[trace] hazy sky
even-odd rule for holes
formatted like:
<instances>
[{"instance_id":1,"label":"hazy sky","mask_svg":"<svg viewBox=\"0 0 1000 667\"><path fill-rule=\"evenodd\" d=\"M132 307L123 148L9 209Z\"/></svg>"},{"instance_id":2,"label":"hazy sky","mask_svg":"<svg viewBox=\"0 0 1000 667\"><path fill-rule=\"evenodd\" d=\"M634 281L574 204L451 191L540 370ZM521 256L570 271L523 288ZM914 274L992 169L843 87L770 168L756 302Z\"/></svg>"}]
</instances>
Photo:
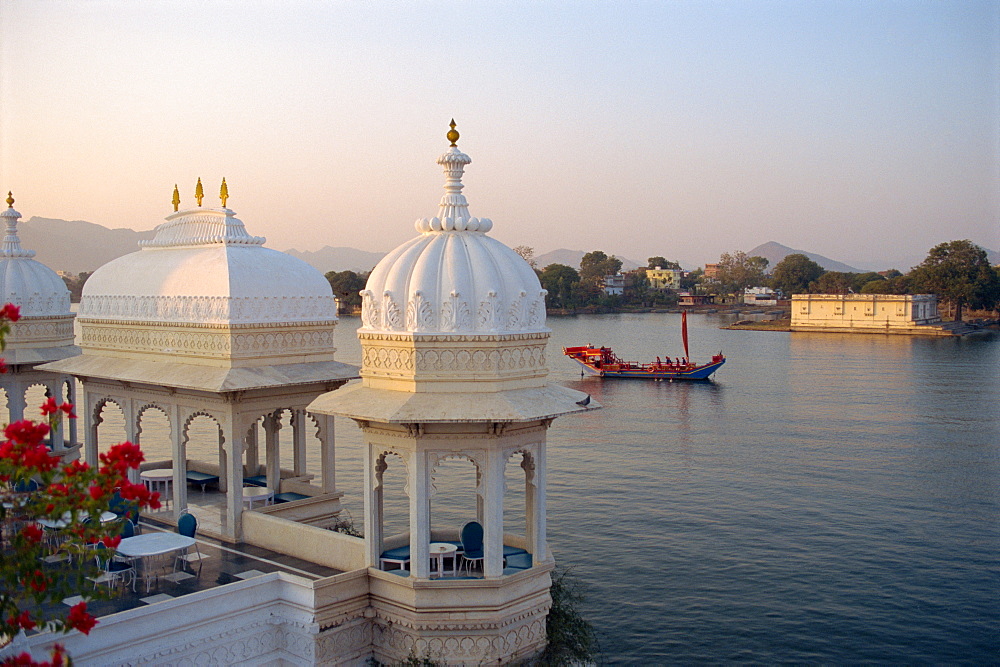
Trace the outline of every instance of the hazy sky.
<instances>
[{"instance_id":1,"label":"hazy sky","mask_svg":"<svg viewBox=\"0 0 1000 667\"><path fill-rule=\"evenodd\" d=\"M530 244L539 253L561 247L610 252L641 261L653 254L681 260L688 268L772 240L865 268L909 268L935 243L966 237L990 249L1000 249L1000 1L993 1L573 2L65 1L0 1L0 189L13 191L23 215L86 220L111 227L152 228L171 212L172 185L179 183L184 205L191 205L197 176L213 196L225 175L237 215L273 248L317 249L327 244L385 252L414 235L413 220L436 214L443 178L435 160L447 147L447 122L454 116L462 136L458 146L473 158L464 180L472 214L494 219L494 236L509 245Z\"/></svg>"}]
</instances>

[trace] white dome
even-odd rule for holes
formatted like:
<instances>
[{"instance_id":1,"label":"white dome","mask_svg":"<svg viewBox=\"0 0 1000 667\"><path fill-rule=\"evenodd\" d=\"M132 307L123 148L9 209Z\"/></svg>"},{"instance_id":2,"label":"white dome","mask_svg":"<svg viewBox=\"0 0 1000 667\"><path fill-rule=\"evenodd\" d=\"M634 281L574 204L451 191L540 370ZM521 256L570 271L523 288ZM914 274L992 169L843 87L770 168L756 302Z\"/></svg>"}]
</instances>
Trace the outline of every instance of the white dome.
<instances>
[{"instance_id":1,"label":"white dome","mask_svg":"<svg viewBox=\"0 0 1000 667\"><path fill-rule=\"evenodd\" d=\"M445 168L445 192L436 217L416 220L415 226L420 235L398 247L379 262L371 274L362 295L362 331L379 332L486 334L545 332L545 294L533 269L514 251L486 234L492 227L492 220L470 216L466 199L461 193L464 167L472 160L455 146L457 132L451 148L436 161Z\"/></svg>"},{"instance_id":2,"label":"white dome","mask_svg":"<svg viewBox=\"0 0 1000 667\"><path fill-rule=\"evenodd\" d=\"M20 307L21 317L39 317L70 316L70 294L63 280L52 270L34 259L35 252L21 248L16 226L21 216L13 207L13 197L7 196L8 207L0 216L6 225L6 233L0 253L0 303L11 303Z\"/></svg>"},{"instance_id":3,"label":"white dome","mask_svg":"<svg viewBox=\"0 0 1000 667\"><path fill-rule=\"evenodd\" d=\"M229 208L207 209L199 208L172 214L157 228L155 238L140 244L143 249L112 261L98 269L85 284L79 312L79 318L201 324L239 324L244 325L336 321L336 303L329 283L321 273L306 262L263 246L264 238L251 236Z\"/></svg>"}]
</instances>

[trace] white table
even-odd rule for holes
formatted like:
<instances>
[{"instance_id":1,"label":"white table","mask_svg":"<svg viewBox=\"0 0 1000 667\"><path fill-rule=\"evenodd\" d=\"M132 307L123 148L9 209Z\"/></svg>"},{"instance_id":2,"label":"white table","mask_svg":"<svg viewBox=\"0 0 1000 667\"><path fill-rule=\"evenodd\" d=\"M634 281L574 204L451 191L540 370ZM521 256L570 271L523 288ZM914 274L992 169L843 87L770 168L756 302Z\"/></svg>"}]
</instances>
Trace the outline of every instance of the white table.
<instances>
[{"instance_id":1,"label":"white table","mask_svg":"<svg viewBox=\"0 0 1000 667\"><path fill-rule=\"evenodd\" d=\"M154 469L145 471L140 473L140 479L150 491L160 492L160 497L165 509L171 499L171 494L174 470L171 467L165 469Z\"/></svg>"},{"instance_id":2,"label":"white table","mask_svg":"<svg viewBox=\"0 0 1000 667\"><path fill-rule=\"evenodd\" d=\"M429 552L431 557L437 560L437 573L440 578L444 573L443 567L445 558L450 556L452 559L452 566L451 573L454 577L457 557L457 546L449 543L435 543L431 542L429 546Z\"/></svg>"},{"instance_id":3,"label":"white table","mask_svg":"<svg viewBox=\"0 0 1000 667\"><path fill-rule=\"evenodd\" d=\"M248 509L252 509L254 501L261 501L265 505L269 505L273 503L274 492L272 489L264 487L246 487L242 489L242 497L243 503Z\"/></svg>"},{"instance_id":4,"label":"white table","mask_svg":"<svg viewBox=\"0 0 1000 667\"><path fill-rule=\"evenodd\" d=\"M146 567L145 559L187 549L195 544L195 539L177 533L160 532L156 533L150 533L122 539L117 549L117 554L140 560L143 564L143 576L146 583L148 593L151 581L159 576L150 567Z\"/></svg>"}]
</instances>

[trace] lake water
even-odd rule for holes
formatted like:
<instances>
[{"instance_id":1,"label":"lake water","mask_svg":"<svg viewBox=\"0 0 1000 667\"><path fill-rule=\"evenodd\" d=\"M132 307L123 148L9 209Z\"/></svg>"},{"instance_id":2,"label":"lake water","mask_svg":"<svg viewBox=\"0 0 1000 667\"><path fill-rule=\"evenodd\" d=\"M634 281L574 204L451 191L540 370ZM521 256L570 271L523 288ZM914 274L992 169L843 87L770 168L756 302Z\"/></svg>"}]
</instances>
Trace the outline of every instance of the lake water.
<instances>
[{"instance_id":1,"label":"lake water","mask_svg":"<svg viewBox=\"0 0 1000 667\"><path fill-rule=\"evenodd\" d=\"M589 343L611 345L621 357L638 360L681 355L679 314L549 317L553 334L548 350L551 380L591 394L604 410L557 419L549 433L548 537L560 568L568 569L587 597L581 610L598 628L604 659L608 664L682 664L716 662L781 662L996 663L1000 654L1000 338L930 339L891 336L732 331L717 328L733 318L721 314L691 316L692 359L703 360L721 349L729 359L712 384L581 379L576 365L561 355L561 347ZM439 470L433 508L434 527L456 526L474 514L472 464L454 462ZM338 481L354 519L361 519L361 434L351 421L338 419ZM387 522L405 530L406 510L400 471L387 471ZM339 361L360 363L356 318L343 318L337 333ZM508 466L508 517L514 530L523 505L519 496L519 468ZM154 454L159 445L153 428L145 428L142 446ZM319 471L314 447L311 467Z\"/></svg>"}]
</instances>

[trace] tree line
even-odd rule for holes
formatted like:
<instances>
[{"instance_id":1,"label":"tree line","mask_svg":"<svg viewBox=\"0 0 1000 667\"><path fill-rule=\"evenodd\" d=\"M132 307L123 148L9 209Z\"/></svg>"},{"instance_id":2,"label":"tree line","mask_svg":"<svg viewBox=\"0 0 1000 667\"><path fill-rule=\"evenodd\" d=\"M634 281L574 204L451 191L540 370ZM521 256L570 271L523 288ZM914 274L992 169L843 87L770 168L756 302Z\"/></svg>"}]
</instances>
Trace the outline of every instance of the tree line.
<instances>
[{"instance_id":1,"label":"tree line","mask_svg":"<svg viewBox=\"0 0 1000 667\"><path fill-rule=\"evenodd\" d=\"M954 311L955 320L961 319L964 308L1000 311L1000 268L990 264L986 250L969 240L955 240L933 246L923 261L906 273L896 270L860 273L827 271L803 254L790 254L775 265L772 271L767 272L768 260L762 257L751 257L742 252L724 253L720 258L714 280L722 294L739 294L750 287L768 287L788 297L801 293L844 294L854 293L867 294L934 294ZM712 289L709 285L702 284L702 289Z\"/></svg>"}]
</instances>

